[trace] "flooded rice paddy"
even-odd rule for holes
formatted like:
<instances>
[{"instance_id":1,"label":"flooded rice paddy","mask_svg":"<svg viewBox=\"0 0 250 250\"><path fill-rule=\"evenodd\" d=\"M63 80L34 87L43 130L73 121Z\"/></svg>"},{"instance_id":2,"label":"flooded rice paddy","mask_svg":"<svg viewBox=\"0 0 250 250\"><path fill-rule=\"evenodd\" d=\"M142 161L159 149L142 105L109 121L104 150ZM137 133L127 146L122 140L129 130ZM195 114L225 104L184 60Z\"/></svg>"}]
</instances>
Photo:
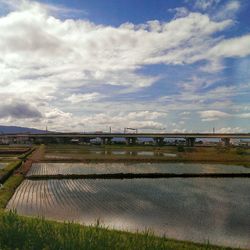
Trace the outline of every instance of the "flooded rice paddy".
<instances>
[{"instance_id":1,"label":"flooded rice paddy","mask_svg":"<svg viewBox=\"0 0 250 250\"><path fill-rule=\"evenodd\" d=\"M249 231L250 219L249 213L250 209L249 192L250 185L247 179L219 179L215 181L211 179L194 180L188 179L160 179L156 180L134 179L132 180L58 180L36 181L25 180L18 189L8 205L8 209L16 209L18 213L25 215L38 215L53 219L75 221L87 224L94 224L98 218L103 225L113 228L132 231L150 228L157 234L173 238L203 242L207 240L211 243L245 247L250 245Z\"/></svg>"},{"instance_id":2,"label":"flooded rice paddy","mask_svg":"<svg viewBox=\"0 0 250 250\"><path fill-rule=\"evenodd\" d=\"M188 173L250 173L250 168L242 166L231 165L215 164L206 164L174 163L37 163L33 164L31 169L26 176L53 175L74 175L81 174L85 175L98 174L108 174L121 173L125 174L130 173L173 173L177 174Z\"/></svg>"},{"instance_id":3,"label":"flooded rice paddy","mask_svg":"<svg viewBox=\"0 0 250 250\"><path fill-rule=\"evenodd\" d=\"M47 153L46 152L45 159L49 160L50 159L72 159L72 156L83 157L87 155L89 156L93 156L97 155L102 156L130 156L149 157L156 157L169 158L173 158L177 157L177 154L173 153L169 153L158 151L154 151L126 150L105 150L101 149L99 150L94 150L82 151L80 154L79 150L71 150L69 155L67 151L63 156L61 152Z\"/></svg>"},{"instance_id":4,"label":"flooded rice paddy","mask_svg":"<svg viewBox=\"0 0 250 250\"><path fill-rule=\"evenodd\" d=\"M191 178L187 179L183 178L167 179L162 178L158 179L67 179L57 180L53 179L43 180L24 180L7 205L7 209L16 209L19 214L31 216L42 216L46 218L64 221L73 221L89 225L99 220L104 227L133 231L149 229L158 235L183 240L189 240L203 243L208 241L213 244L246 248L250 247L250 198L249 194L250 182L248 178ZM35 163L27 175L60 174L90 173L145 172L193 173L223 172L228 173L249 173L250 169L240 166L216 164L148 163L125 164L119 163L92 164L78 163Z\"/></svg>"}]
</instances>

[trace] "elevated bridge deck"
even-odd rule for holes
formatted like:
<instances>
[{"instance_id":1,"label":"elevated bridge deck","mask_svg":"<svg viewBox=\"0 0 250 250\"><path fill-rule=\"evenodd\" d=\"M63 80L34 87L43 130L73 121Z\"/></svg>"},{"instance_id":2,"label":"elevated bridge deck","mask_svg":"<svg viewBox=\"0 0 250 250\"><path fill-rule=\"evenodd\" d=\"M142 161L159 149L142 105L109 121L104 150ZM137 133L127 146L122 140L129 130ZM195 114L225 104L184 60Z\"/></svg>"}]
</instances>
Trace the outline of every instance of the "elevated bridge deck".
<instances>
[{"instance_id":1,"label":"elevated bridge deck","mask_svg":"<svg viewBox=\"0 0 250 250\"><path fill-rule=\"evenodd\" d=\"M219 138L242 139L250 139L250 133L51 133L37 134L23 133L21 134L2 134L1 133L0 138L7 138L5 137L12 138L73 138L128 138L184 138L182 139L189 138Z\"/></svg>"},{"instance_id":2,"label":"elevated bridge deck","mask_svg":"<svg viewBox=\"0 0 250 250\"><path fill-rule=\"evenodd\" d=\"M125 133L127 134L121 133L54 133L36 134L32 134L27 133L23 134L1 134L0 137L4 137L15 138L19 137L34 138L47 138L51 137L52 138L56 137L61 138L63 137L68 138L133 138L131 137L140 138L202 138L219 138L242 139L250 139L250 133Z\"/></svg>"},{"instance_id":3,"label":"elevated bridge deck","mask_svg":"<svg viewBox=\"0 0 250 250\"><path fill-rule=\"evenodd\" d=\"M152 138L157 145L164 145L164 138L173 139L183 139L186 141L186 145L191 147L195 145L196 139L212 138L216 138L221 139L225 146L230 146L230 139L250 139L250 133L55 133L33 134L4 134L0 135L0 139L2 142L5 141L15 143L27 141L33 143L31 142L42 143L50 143L54 142L61 143L65 143L75 139L80 140L83 142L90 142L91 139L100 138L103 145L104 144L111 144L113 138L124 138L127 144L135 144L138 138Z\"/></svg>"}]
</instances>

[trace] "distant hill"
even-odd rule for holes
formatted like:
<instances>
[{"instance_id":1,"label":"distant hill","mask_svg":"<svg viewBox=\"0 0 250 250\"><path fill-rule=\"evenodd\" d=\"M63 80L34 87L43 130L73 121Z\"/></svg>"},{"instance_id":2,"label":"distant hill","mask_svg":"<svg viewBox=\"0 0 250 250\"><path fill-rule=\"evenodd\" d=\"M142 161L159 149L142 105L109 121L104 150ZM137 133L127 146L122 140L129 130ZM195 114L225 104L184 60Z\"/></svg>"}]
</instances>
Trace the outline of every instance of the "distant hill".
<instances>
[{"instance_id":1,"label":"distant hill","mask_svg":"<svg viewBox=\"0 0 250 250\"><path fill-rule=\"evenodd\" d=\"M48 132L44 130L42 130L31 128L24 127L12 126L6 126L0 125L0 134L17 133L31 133L35 134L46 133Z\"/></svg>"}]
</instances>

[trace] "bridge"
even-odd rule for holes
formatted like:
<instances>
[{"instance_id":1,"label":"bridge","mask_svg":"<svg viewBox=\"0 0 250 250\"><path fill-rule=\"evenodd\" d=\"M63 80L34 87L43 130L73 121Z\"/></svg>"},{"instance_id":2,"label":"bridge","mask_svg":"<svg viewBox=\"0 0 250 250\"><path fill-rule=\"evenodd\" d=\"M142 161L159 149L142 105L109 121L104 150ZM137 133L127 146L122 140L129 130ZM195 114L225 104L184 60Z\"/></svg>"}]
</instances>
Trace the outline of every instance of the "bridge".
<instances>
[{"instance_id":1,"label":"bridge","mask_svg":"<svg viewBox=\"0 0 250 250\"><path fill-rule=\"evenodd\" d=\"M12 142L23 141L42 143L57 142L62 143L74 139L78 139L83 142L88 142L92 139L100 138L103 144L110 144L113 138L124 138L128 144L135 144L138 138L150 138L154 140L157 145L164 145L164 139L182 139L186 141L186 145L193 147L197 138L201 139L214 138L221 139L225 146L230 145L230 139L250 139L250 133L99 133L48 133L50 132L42 134L32 134L28 133L16 134L0 134L0 141L8 140Z\"/></svg>"}]
</instances>

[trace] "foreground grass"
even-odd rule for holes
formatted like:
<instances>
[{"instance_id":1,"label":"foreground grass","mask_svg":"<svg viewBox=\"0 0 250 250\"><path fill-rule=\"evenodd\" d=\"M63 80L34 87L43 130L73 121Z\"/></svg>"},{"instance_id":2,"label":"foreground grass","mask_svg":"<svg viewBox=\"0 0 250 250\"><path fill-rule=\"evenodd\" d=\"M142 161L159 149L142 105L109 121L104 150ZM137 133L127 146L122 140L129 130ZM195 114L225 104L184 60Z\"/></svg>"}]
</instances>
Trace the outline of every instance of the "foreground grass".
<instances>
[{"instance_id":1,"label":"foreground grass","mask_svg":"<svg viewBox=\"0 0 250 250\"><path fill-rule=\"evenodd\" d=\"M57 249L55 250L63 249L76 249L80 250L95 249L113 249L117 250L136 249L145 250L178 249L185 249L194 250L203 249L219 250L233 249L231 248L227 248L186 242L182 242L154 236L149 233L140 234L138 233L131 233L105 229L100 227L98 224L92 227L69 223L63 223L48 221L38 218L28 218L19 216L12 212L0 212L0 249L26 249Z\"/></svg>"}]
</instances>

